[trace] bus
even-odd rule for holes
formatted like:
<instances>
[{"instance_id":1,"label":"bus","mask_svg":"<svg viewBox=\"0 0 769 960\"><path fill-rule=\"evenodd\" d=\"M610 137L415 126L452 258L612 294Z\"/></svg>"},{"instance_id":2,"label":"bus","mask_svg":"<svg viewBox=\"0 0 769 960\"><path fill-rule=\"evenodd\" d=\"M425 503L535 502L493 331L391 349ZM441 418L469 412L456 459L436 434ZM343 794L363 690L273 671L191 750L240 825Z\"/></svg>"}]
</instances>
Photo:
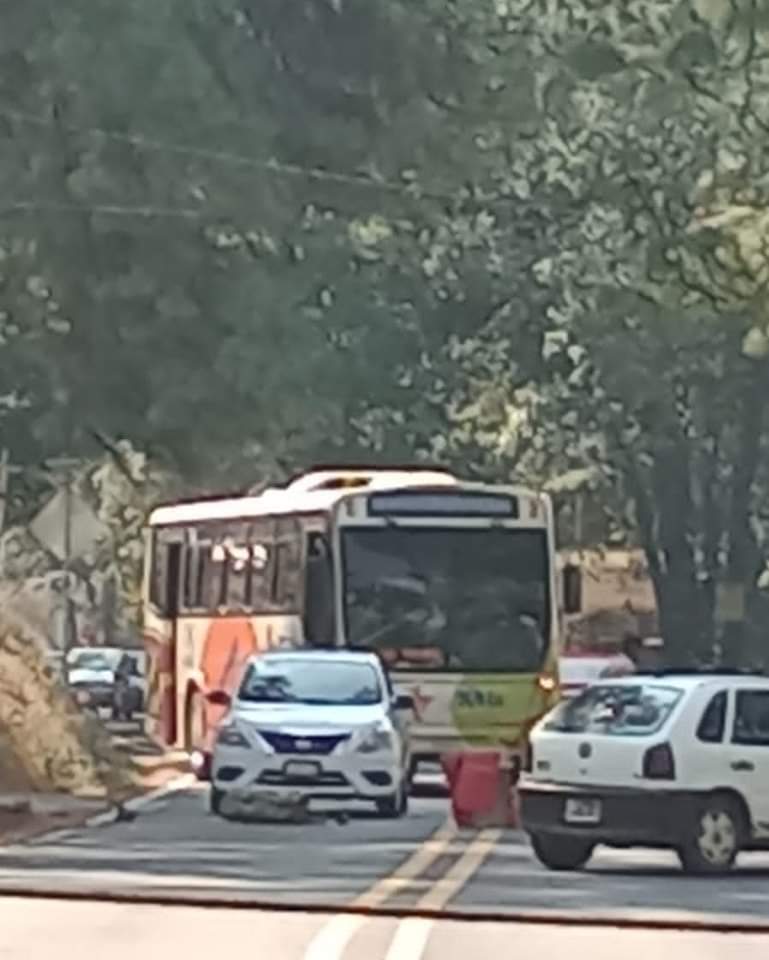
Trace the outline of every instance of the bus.
<instances>
[{"instance_id":1,"label":"bus","mask_svg":"<svg viewBox=\"0 0 769 960\"><path fill-rule=\"evenodd\" d=\"M422 762L436 762L446 751L492 746L520 759L525 749L528 730L557 699L559 611L552 507L547 495L527 489L462 481L447 472L416 470L315 470L282 487L257 495L159 506L152 513L148 523L144 580L144 638L150 664L146 713L147 732L158 744L188 750L200 778L207 779L215 731L226 709L221 692L233 693L247 658L256 652L283 647L345 647L377 651L398 689L411 699L410 736L413 775Z\"/></svg>"}]
</instances>

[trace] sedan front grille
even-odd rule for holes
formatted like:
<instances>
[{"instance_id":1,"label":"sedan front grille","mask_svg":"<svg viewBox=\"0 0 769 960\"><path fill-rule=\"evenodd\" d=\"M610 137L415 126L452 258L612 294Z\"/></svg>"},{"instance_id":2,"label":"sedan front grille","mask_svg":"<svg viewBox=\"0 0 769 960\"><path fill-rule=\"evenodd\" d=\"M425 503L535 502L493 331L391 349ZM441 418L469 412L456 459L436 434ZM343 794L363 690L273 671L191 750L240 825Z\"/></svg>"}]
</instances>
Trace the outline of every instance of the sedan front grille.
<instances>
[{"instance_id":1,"label":"sedan front grille","mask_svg":"<svg viewBox=\"0 0 769 960\"><path fill-rule=\"evenodd\" d=\"M338 745L350 739L351 734L319 735L297 736L270 731L258 730L259 735L276 753L286 755L330 755Z\"/></svg>"},{"instance_id":2,"label":"sedan front grille","mask_svg":"<svg viewBox=\"0 0 769 960\"><path fill-rule=\"evenodd\" d=\"M336 772L321 772L313 777L300 777L289 775L281 771L268 771L263 772L258 778L256 783L274 786L292 786L296 787L319 786L348 786L349 782L343 774Z\"/></svg>"}]
</instances>

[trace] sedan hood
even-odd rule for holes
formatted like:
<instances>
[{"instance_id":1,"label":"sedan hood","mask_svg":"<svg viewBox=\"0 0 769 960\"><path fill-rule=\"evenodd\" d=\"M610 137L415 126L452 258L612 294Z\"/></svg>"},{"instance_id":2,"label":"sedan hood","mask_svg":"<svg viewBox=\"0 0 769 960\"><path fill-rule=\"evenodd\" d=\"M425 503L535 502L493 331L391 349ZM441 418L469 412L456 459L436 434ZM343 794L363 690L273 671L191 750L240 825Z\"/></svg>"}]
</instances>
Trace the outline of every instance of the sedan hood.
<instances>
[{"instance_id":1,"label":"sedan hood","mask_svg":"<svg viewBox=\"0 0 769 960\"><path fill-rule=\"evenodd\" d=\"M341 733L368 726L384 719L385 711L382 704L370 706L315 706L303 704L249 704L238 701L233 708L233 716L262 730L279 730L284 733L300 735L311 731L321 733Z\"/></svg>"}]
</instances>

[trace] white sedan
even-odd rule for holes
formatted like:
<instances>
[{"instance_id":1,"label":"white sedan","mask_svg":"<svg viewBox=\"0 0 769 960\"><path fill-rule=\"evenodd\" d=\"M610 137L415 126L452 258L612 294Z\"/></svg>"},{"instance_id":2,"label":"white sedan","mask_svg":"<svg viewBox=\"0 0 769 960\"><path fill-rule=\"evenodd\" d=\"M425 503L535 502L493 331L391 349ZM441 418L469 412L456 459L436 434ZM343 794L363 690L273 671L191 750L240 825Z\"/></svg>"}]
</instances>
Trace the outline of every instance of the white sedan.
<instances>
[{"instance_id":1,"label":"white sedan","mask_svg":"<svg viewBox=\"0 0 769 960\"><path fill-rule=\"evenodd\" d=\"M382 815L398 818L407 810L409 760L407 738L399 717L412 706L409 697L395 695L380 661L374 654L354 651L274 651L250 658L233 702L221 691L209 695L211 702L230 705L230 710L219 730L212 753L211 811L226 816L233 806L259 796L275 800L365 800L374 803Z\"/></svg>"}]
</instances>

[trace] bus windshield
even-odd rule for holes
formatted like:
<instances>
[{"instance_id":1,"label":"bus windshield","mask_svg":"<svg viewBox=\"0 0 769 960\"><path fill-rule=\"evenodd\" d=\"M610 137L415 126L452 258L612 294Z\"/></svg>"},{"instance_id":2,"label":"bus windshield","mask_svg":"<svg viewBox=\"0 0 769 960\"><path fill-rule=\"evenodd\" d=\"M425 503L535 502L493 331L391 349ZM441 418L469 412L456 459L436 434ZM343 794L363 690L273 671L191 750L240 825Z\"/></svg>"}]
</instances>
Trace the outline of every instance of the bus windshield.
<instances>
[{"instance_id":1,"label":"bus windshield","mask_svg":"<svg viewBox=\"0 0 769 960\"><path fill-rule=\"evenodd\" d=\"M342 533L344 612L347 643L352 647L376 649L390 666L398 669L533 672L543 666L550 630L547 536L544 531L497 528L344 527Z\"/></svg>"}]
</instances>

